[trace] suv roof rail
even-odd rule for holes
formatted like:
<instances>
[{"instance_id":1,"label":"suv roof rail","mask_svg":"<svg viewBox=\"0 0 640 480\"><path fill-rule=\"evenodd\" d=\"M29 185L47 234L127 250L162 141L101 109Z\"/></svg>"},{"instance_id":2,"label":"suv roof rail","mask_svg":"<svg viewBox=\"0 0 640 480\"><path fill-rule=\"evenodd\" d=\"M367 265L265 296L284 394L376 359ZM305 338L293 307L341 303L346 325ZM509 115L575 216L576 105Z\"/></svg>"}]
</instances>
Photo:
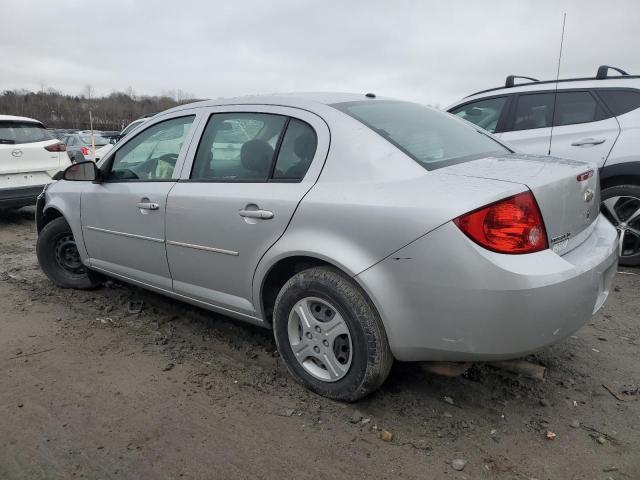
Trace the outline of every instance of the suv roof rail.
<instances>
[{"instance_id":1,"label":"suv roof rail","mask_svg":"<svg viewBox=\"0 0 640 480\"><path fill-rule=\"evenodd\" d=\"M615 67L607 65L600 65L597 71L596 78L597 80L608 78L608 70L615 70L623 76L628 76L629 74L625 71L617 67Z\"/></svg>"},{"instance_id":2,"label":"suv roof rail","mask_svg":"<svg viewBox=\"0 0 640 480\"><path fill-rule=\"evenodd\" d=\"M540 80L531 77L523 76L510 75L506 77L505 86L505 88L509 88L515 86L515 79L519 78L520 79L525 79L529 80L533 82L537 82Z\"/></svg>"}]
</instances>

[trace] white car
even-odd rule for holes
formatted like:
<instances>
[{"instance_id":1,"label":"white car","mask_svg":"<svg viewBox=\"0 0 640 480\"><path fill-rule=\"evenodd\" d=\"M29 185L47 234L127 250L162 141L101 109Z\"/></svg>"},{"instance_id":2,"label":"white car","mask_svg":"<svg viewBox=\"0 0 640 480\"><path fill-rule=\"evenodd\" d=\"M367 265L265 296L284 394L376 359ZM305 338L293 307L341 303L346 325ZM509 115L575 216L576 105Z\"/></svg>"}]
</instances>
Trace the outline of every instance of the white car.
<instances>
[{"instance_id":1,"label":"white car","mask_svg":"<svg viewBox=\"0 0 640 480\"><path fill-rule=\"evenodd\" d=\"M524 153L544 155L592 162L600 168L602 211L620 232L620 263L624 265L640 265L640 76L632 76L617 68L604 65L599 67L595 77L541 81L526 77L508 76L504 86L475 93L448 107L448 111L487 130L500 139ZM530 80L525 83L515 84L515 78ZM609 76L610 69L617 71L621 75Z\"/></svg>"},{"instance_id":2,"label":"white car","mask_svg":"<svg viewBox=\"0 0 640 480\"><path fill-rule=\"evenodd\" d=\"M51 182L54 175L71 164L70 160L66 153L66 148L65 144L56 139L49 133L41 122L30 118L6 115L0 115L0 207L17 208L35 203L37 197L45 185Z\"/></svg>"}]
</instances>

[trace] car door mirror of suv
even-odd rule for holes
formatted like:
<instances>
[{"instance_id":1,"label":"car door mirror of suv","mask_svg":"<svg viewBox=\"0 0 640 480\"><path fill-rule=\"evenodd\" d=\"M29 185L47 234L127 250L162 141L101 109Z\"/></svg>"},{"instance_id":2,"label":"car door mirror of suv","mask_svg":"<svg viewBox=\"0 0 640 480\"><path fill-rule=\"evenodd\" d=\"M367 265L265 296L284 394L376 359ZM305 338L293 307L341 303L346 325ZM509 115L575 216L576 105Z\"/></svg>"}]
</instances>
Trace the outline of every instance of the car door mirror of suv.
<instances>
[{"instance_id":1,"label":"car door mirror of suv","mask_svg":"<svg viewBox=\"0 0 640 480\"><path fill-rule=\"evenodd\" d=\"M68 181L93 181L91 182L99 181L100 177L100 171L94 161L85 161L76 163L68 167L62 174L62 179Z\"/></svg>"}]
</instances>

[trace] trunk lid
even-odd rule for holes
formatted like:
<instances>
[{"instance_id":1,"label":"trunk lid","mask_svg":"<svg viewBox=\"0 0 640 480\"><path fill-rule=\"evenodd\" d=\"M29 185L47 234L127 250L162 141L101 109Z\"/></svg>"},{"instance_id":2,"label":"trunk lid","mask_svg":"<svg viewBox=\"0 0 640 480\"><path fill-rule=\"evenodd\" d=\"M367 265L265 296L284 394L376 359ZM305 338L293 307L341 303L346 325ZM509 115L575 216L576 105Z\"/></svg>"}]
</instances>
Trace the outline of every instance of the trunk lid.
<instances>
[{"instance_id":1,"label":"trunk lid","mask_svg":"<svg viewBox=\"0 0 640 480\"><path fill-rule=\"evenodd\" d=\"M596 166L585 162L542 156L516 154L500 157L489 157L455 165L441 169L441 173L453 175L491 179L524 185L531 190L539 206L544 221L550 248L560 254L568 253L588 237L599 214L599 180ZM584 176L589 178L577 179L586 172L593 172Z\"/></svg>"}]
</instances>

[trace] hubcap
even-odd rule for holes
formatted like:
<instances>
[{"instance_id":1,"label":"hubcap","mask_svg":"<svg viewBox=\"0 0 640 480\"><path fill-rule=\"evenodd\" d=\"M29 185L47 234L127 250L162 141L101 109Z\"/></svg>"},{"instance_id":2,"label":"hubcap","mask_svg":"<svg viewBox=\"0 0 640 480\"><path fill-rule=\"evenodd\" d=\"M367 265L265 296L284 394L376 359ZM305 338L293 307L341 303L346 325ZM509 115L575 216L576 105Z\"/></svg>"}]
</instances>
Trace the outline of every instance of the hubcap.
<instances>
[{"instance_id":1,"label":"hubcap","mask_svg":"<svg viewBox=\"0 0 640 480\"><path fill-rule=\"evenodd\" d=\"M335 382L344 377L348 372L352 361L353 351L351 336L347 325L343 318L336 308L326 301L315 297L307 297L297 302L290 313L288 321L288 339L293 352L299 364L310 374L317 379L327 382Z\"/></svg>"},{"instance_id":2,"label":"hubcap","mask_svg":"<svg viewBox=\"0 0 640 480\"><path fill-rule=\"evenodd\" d=\"M602 201L601 208L602 213L609 219L619 232L619 251L620 257L631 257L640 254L640 199L635 197L625 196L615 196Z\"/></svg>"},{"instance_id":3,"label":"hubcap","mask_svg":"<svg viewBox=\"0 0 640 480\"><path fill-rule=\"evenodd\" d=\"M58 265L68 272L75 274L81 274L86 272L85 268L82 262L73 236L69 234L62 237L55 243L55 255Z\"/></svg>"}]
</instances>

